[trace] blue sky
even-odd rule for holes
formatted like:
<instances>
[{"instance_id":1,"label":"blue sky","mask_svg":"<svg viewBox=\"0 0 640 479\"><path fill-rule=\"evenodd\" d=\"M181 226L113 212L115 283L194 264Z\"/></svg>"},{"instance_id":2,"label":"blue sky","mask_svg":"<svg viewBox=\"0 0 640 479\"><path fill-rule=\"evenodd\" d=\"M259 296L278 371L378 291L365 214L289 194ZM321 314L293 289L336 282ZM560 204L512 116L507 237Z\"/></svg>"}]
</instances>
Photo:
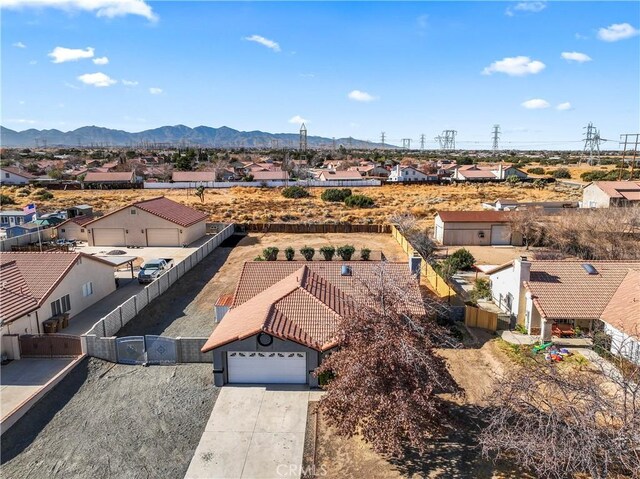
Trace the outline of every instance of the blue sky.
<instances>
[{"instance_id":1,"label":"blue sky","mask_svg":"<svg viewBox=\"0 0 640 479\"><path fill-rule=\"evenodd\" d=\"M503 147L579 148L584 125L593 120L603 137L617 141L621 133L640 132L640 2L279 2L146 2L135 0L57 0L64 8L52 7L53 0L2 0L2 48L1 125L17 130L51 128L70 130L87 124L136 131L167 125L210 126L276 132L296 132L301 119L306 120L309 134L378 140L383 130L392 143L426 134L428 148L437 146L433 138L444 129L457 129L459 147L489 147L492 125L501 124Z\"/></svg>"}]
</instances>

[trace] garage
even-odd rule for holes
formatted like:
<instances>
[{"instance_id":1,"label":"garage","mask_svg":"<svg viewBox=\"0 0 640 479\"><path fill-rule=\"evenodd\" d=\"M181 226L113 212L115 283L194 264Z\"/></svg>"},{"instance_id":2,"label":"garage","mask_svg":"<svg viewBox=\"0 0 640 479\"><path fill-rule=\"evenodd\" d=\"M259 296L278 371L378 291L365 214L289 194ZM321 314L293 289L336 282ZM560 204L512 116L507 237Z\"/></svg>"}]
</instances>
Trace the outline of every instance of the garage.
<instances>
[{"instance_id":1,"label":"garage","mask_svg":"<svg viewBox=\"0 0 640 479\"><path fill-rule=\"evenodd\" d=\"M491 225L491 245L511 245L511 229L509 225Z\"/></svg>"},{"instance_id":2,"label":"garage","mask_svg":"<svg viewBox=\"0 0 640 479\"><path fill-rule=\"evenodd\" d=\"M125 230L122 228L93 228L92 233L94 246L126 246L125 235Z\"/></svg>"},{"instance_id":3,"label":"garage","mask_svg":"<svg viewBox=\"0 0 640 479\"><path fill-rule=\"evenodd\" d=\"M243 352L235 351L227 353L228 383L265 383L288 384L303 384L307 383L306 364L306 352Z\"/></svg>"},{"instance_id":4,"label":"garage","mask_svg":"<svg viewBox=\"0 0 640 479\"><path fill-rule=\"evenodd\" d=\"M160 247L165 246L175 246L180 244L179 239L179 230L176 228L148 228L147 231L147 245Z\"/></svg>"}]
</instances>

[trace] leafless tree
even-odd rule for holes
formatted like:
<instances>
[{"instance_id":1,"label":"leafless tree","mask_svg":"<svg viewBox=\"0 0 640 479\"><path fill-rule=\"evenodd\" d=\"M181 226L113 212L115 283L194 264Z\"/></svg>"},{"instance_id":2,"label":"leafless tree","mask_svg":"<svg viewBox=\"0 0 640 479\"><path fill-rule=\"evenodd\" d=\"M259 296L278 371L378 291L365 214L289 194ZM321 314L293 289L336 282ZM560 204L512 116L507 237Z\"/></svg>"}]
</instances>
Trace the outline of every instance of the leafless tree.
<instances>
[{"instance_id":1,"label":"leafless tree","mask_svg":"<svg viewBox=\"0 0 640 479\"><path fill-rule=\"evenodd\" d=\"M390 216L390 222L395 225L398 230L409 242L415 250L419 252L422 257L427 261L432 259L437 247L435 243L425 228L420 226L416 217L410 214L403 213Z\"/></svg>"},{"instance_id":2,"label":"leafless tree","mask_svg":"<svg viewBox=\"0 0 640 479\"><path fill-rule=\"evenodd\" d=\"M527 250L533 245L534 246L540 244L544 237L544 226L541 221L542 217L541 211L538 209L528 209L524 210L517 210L512 213L510 219L512 232L519 233L522 237L523 242Z\"/></svg>"}]
</instances>

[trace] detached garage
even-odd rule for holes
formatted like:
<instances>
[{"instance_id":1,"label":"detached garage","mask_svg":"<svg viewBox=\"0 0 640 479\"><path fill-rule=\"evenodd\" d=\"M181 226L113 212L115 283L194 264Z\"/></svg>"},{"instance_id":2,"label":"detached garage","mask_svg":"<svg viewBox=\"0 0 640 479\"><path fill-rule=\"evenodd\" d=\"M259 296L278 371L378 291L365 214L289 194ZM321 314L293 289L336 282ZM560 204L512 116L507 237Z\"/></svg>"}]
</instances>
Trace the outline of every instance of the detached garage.
<instances>
[{"instance_id":1,"label":"detached garage","mask_svg":"<svg viewBox=\"0 0 640 479\"><path fill-rule=\"evenodd\" d=\"M142 246L171 247L188 245L205 235L207 214L163 197L153 199L137 202L119 209L85 224L87 239L90 246Z\"/></svg>"},{"instance_id":2,"label":"detached garage","mask_svg":"<svg viewBox=\"0 0 640 479\"><path fill-rule=\"evenodd\" d=\"M443 245L449 246L468 245L487 246L510 245L521 245L521 238L519 234L512 233L510 219L512 213L508 211L442 211L438 212L435 219L434 238Z\"/></svg>"}]
</instances>

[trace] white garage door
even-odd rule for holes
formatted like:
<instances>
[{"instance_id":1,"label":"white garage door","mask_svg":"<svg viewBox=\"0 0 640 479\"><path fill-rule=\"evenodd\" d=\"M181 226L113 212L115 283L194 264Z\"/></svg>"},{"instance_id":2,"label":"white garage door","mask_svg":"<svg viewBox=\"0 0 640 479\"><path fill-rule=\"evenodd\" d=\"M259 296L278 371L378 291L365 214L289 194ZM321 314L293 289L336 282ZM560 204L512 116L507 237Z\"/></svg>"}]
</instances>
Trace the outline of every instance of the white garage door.
<instances>
[{"instance_id":1,"label":"white garage door","mask_svg":"<svg viewBox=\"0 0 640 479\"><path fill-rule=\"evenodd\" d=\"M306 364L306 352L227 352L228 364L228 383L284 383L303 384L307 383Z\"/></svg>"},{"instance_id":2,"label":"white garage door","mask_svg":"<svg viewBox=\"0 0 640 479\"><path fill-rule=\"evenodd\" d=\"M491 245L509 245L511 237L510 226L506 225L491 225Z\"/></svg>"},{"instance_id":3,"label":"white garage door","mask_svg":"<svg viewBox=\"0 0 640 479\"><path fill-rule=\"evenodd\" d=\"M124 229L120 228L95 228L91 231L93 232L94 246L126 246L125 237L125 233Z\"/></svg>"},{"instance_id":4,"label":"white garage door","mask_svg":"<svg viewBox=\"0 0 640 479\"><path fill-rule=\"evenodd\" d=\"M148 228L147 231L147 238L148 246L179 246L179 230L176 228Z\"/></svg>"}]
</instances>

